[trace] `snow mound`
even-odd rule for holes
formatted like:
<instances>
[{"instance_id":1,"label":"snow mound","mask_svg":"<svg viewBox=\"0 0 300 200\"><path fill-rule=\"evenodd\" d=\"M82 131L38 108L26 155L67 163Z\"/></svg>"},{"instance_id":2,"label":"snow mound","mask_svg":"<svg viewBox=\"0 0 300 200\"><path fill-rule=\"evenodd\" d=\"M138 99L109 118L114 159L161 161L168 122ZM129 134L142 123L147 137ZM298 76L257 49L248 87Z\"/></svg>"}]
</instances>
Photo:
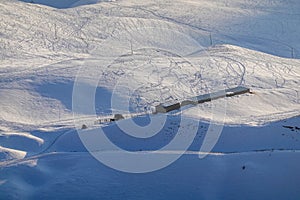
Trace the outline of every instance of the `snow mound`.
<instances>
[{"instance_id":1,"label":"snow mound","mask_svg":"<svg viewBox=\"0 0 300 200\"><path fill-rule=\"evenodd\" d=\"M6 148L0 146L0 161L5 160L17 159L21 159L25 157L26 155L26 153L27 152L18 150Z\"/></svg>"}]
</instances>

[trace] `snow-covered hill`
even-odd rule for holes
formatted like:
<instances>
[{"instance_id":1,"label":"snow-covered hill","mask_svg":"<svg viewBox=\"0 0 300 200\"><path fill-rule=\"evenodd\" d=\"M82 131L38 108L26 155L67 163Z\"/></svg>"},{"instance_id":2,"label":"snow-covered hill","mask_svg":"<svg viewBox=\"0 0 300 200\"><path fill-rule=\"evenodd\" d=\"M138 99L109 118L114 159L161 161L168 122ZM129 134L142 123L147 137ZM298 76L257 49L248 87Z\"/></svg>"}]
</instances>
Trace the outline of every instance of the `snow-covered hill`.
<instances>
[{"instance_id":1,"label":"snow-covered hill","mask_svg":"<svg viewBox=\"0 0 300 200\"><path fill-rule=\"evenodd\" d=\"M300 143L299 127L300 101L300 44L297 38L300 33L299 2L266 0L260 1L235 0L207 1L96 1L87 2L75 1L37 1L33 4L12 0L1 0L0 5L0 109L0 199L70 198L107 199L264 199L297 199L300 194L298 187L300 175L298 171ZM80 128L84 124L88 125L88 132L100 127L114 144L120 146L121 151L98 145L93 154L100 154L112 159L123 155L122 149L133 151L133 155L142 155L151 158L157 155L182 157L167 168L148 174L134 175L116 171L105 166L93 158L81 141L83 132L78 135L75 127ZM141 128L132 127L131 119L103 125L94 125L97 117L113 113L143 112L162 102L175 101L239 85L249 87L252 94L245 94L202 104L171 113L138 117L132 120ZM211 152L199 152L202 145L206 143L211 124L215 124L212 128L218 129L220 124L224 124L222 134ZM185 152L181 148L159 149L172 142L177 135L190 143ZM81 112L75 112L79 103L92 100L96 102L92 113L88 108ZM158 127L162 127L155 136L150 134ZM150 121L155 122L155 127L148 128ZM94 96L89 99L89 91L94 91ZM201 154L209 155L203 159L198 159ZM134 163L138 169L144 163ZM130 134L126 130L137 130ZM54 6L49 7L37 3Z\"/></svg>"}]
</instances>

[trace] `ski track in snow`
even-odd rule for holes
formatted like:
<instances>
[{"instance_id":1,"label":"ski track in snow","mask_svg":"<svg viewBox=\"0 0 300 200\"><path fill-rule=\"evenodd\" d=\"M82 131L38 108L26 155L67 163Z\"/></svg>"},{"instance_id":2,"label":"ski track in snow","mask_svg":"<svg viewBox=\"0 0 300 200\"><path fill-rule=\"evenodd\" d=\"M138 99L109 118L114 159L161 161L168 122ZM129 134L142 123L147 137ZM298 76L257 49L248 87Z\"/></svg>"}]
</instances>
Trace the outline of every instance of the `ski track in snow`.
<instances>
[{"instance_id":1,"label":"ski track in snow","mask_svg":"<svg viewBox=\"0 0 300 200\"><path fill-rule=\"evenodd\" d=\"M273 153L271 154L284 153L292 153L299 154L300 150L288 149L283 150L269 149L261 149L263 150L248 151L242 152L244 151L234 152L210 152L188 151L175 151L177 150L171 151L146 151L132 152L132 154L166 154L191 155L200 155L204 154L210 156L240 156L260 154L268 154ZM87 154L91 154L88 152L53 152L49 153L43 153L28 157L24 158L5 161L0 162L0 168L4 168L22 164L26 165L29 161L33 160L37 160L41 158L46 157L50 155L58 155ZM121 155L125 153L122 151L101 151L101 154L114 154Z\"/></svg>"}]
</instances>

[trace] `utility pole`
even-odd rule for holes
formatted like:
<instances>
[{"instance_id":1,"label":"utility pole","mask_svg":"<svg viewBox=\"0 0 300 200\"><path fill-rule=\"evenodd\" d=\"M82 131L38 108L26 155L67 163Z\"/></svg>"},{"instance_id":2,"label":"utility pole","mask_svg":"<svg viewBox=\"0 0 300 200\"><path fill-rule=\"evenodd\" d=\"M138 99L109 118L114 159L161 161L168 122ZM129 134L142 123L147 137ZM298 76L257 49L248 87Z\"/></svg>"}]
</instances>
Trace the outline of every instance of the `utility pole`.
<instances>
[{"instance_id":1,"label":"utility pole","mask_svg":"<svg viewBox=\"0 0 300 200\"><path fill-rule=\"evenodd\" d=\"M57 26L55 22L54 27L54 39L57 40Z\"/></svg>"},{"instance_id":2,"label":"utility pole","mask_svg":"<svg viewBox=\"0 0 300 200\"><path fill-rule=\"evenodd\" d=\"M132 41L130 39L130 45L131 55L133 55L133 50Z\"/></svg>"}]
</instances>

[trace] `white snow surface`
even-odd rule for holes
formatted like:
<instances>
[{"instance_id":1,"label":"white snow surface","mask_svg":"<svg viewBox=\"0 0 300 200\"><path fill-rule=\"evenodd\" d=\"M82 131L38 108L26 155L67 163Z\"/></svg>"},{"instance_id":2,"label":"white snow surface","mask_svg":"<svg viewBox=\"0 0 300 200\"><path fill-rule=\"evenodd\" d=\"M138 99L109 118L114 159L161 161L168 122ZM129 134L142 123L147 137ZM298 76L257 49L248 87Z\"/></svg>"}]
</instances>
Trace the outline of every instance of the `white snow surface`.
<instances>
[{"instance_id":1,"label":"white snow surface","mask_svg":"<svg viewBox=\"0 0 300 200\"><path fill-rule=\"evenodd\" d=\"M0 199L187 199L298 199L300 195L300 174L299 170L300 148L300 43L298 38L300 33L300 3L295 0L258 0L144 1L45 1L41 0L30 3L13 0L0 0ZM129 137L114 123L102 125L110 140L135 154L183 154L181 158L166 168L147 174L129 174L110 169L92 157L80 140L75 128L85 123L91 129L100 127L94 124L98 117L116 113L127 113L127 101L132 112L141 112L160 103L181 100L198 95L238 86L250 87L251 94L244 94L185 108L167 115L169 120L156 137L151 138L150 142ZM180 122L180 117L199 122L196 137L186 152L176 149L168 151L155 151L173 139ZM72 114L72 93L79 76L87 89L95 88L95 114L87 112ZM221 136L212 151L203 159L199 159L199 155L208 153L199 151L210 124L224 124ZM114 157L118 152L99 147L100 153ZM150 119L146 116L134 118L136 123L146 125ZM146 138L150 134L146 131L133 134ZM111 104L111 95L115 95L115 107ZM130 120L123 120L122 124L130 124ZM159 119L162 115L153 116Z\"/></svg>"}]
</instances>

